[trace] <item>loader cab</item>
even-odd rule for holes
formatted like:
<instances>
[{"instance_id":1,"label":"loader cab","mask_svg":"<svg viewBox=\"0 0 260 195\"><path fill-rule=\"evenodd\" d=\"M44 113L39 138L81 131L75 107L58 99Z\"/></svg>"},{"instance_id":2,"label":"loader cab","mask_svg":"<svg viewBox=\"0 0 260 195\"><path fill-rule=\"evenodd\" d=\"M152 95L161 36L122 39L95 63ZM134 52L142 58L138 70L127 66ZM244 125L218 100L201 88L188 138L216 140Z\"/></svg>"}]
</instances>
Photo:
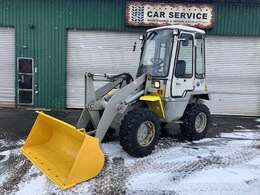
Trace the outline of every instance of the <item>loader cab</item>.
<instances>
[{"instance_id":1,"label":"loader cab","mask_svg":"<svg viewBox=\"0 0 260 195\"><path fill-rule=\"evenodd\" d=\"M171 29L164 29L162 30L155 30L147 33L144 39L143 45L142 47L142 51L139 68L138 71L138 76L143 74L146 73L153 75L151 76L160 77L167 77L168 75L170 65L171 61L171 55L174 41L174 37Z\"/></svg>"},{"instance_id":2,"label":"loader cab","mask_svg":"<svg viewBox=\"0 0 260 195\"><path fill-rule=\"evenodd\" d=\"M161 96L177 98L178 97L183 97L187 91L206 91L205 72L205 31L196 28L176 25L178 26L169 26L156 28L148 30L144 38L143 43L139 67L138 70L137 77L143 74L148 74L152 76L152 80L147 91Z\"/></svg>"}]
</instances>

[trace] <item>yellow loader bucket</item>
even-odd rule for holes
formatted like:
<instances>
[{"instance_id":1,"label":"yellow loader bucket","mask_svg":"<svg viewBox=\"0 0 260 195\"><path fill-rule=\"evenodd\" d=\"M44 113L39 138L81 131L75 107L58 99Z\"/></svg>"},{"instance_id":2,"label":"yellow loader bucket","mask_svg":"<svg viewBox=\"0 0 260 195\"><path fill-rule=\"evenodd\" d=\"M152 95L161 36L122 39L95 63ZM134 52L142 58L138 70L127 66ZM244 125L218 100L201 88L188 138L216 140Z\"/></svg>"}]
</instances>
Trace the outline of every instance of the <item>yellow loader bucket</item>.
<instances>
[{"instance_id":1,"label":"yellow loader bucket","mask_svg":"<svg viewBox=\"0 0 260 195\"><path fill-rule=\"evenodd\" d=\"M98 175L102 169L104 164L104 155L100 148L98 138L90 136L76 129L75 127L64 122L41 112L38 112L38 116L26 141L22 149L22 153L51 180L61 188L66 189L71 187L79 183L90 179Z\"/></svg>"}]
</instances>

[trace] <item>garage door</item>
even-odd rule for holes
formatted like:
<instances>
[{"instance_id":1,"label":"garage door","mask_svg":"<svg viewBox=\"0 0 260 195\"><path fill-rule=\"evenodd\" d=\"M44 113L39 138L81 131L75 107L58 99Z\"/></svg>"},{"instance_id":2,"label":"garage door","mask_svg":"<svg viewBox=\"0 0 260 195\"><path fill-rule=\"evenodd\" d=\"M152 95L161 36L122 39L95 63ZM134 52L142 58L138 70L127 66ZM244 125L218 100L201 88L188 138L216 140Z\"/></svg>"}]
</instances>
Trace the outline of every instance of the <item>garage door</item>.
<instances>
[{"instance_id":1,"label":"garage door","mask_svg":"<svg viewBox=\"0 0 260 195\"><path fill-rule=\"evenodd\" d=\"M15 30L12 28L0 28L0 81L0 106L14 106L15 102L15 49Z\"/></svg>"},{"instance_id":2,"label":"garage door","mask_svg":"<svg viewBox=\"0 0 260 195\"><path fill-rule=\"evenodd\" d=\"M140 47L139 34L133 33L104 32L88 31L69 31L68 36L67 75L67 108L82 108L84 104L84 72L101 73L116 73L128 72L135 76L140 54ZM133 46L136 41L137 45L136 50L137 51L133 52Z\"/></svg>"},{"instance_id":3,"label":"garage door","mask_svg":"<svg viewBox=\"0 0 260 195\"><path fill-rule=\"evenodd\" d=\"M209 36L206 40L206 55L207 71L208 87L210 92L212 92L212 99L209 105L213 113L222 114L247 115L260 115L260 38L238 37Z\"/></svg>"},{"instance_id":4,"label":"garage door","mask_svg":"<svg viewBox=\"0 0 260 195\"><path fill-rule=\"evenodd\" d=\"M253 115L260 115L260 39L255 37L236 37L214 36L208 36L206 40L206 54L207 72L208 88L212 95L212 99L208 104L212 112L216 114ZM132 52L134 42L139 43L138 39L139 35L134 33L120 33L84 31L69 31L68 40L67 93L67 108L79 108L83 107L84 101L84 72L113 73L129 72L135 75L140 53L140 46L137 44L137 52Z\"/></svg>"}]
</instances>

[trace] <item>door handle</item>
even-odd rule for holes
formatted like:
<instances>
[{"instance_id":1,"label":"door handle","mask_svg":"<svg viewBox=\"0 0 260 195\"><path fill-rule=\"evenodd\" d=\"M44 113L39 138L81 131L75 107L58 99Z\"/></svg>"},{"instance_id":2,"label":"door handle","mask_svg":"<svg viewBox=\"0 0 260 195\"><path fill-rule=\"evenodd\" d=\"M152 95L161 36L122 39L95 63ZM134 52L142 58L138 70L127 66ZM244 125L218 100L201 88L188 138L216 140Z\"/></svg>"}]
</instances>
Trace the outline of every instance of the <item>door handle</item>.
<instances>
[{"instance_id":1,"label":"door handle","mask_svg":"<svg viewBox=\"0 0 260 195\"><path fill-rule=\"evenodd\" d=\"M176 85L181 85L181 83L177 82L176 81Z\"/></svg>"},{"instance_id":2,"label":"door handle","mask_svg":"<svg viewBox=\"0 0 260 195\"><path fill-rule=\"evenodd\" d=\"M20 82L24 83L24 75L21 75L21 78L18 79L18 82Z\"/></svg>"}]
</instances>

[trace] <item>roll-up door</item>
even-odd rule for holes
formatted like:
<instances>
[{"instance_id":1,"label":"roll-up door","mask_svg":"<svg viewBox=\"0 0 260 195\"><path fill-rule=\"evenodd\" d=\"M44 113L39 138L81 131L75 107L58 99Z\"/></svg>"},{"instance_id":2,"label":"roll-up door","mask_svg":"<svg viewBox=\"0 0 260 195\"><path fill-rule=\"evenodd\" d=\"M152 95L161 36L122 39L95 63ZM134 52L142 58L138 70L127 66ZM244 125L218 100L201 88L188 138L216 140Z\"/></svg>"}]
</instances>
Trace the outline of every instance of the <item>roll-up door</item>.
<instances>
[{"instance_id":1,"label":"roll-up door","mask_svg":"<svg viewBox=\"0 0 260 195\"><path fill-rule=\"evenodd\" d=\"M207 36L206 41L206 52L207 74L208 88L212 95L212 99L208 104L212 113L219 114L250 115L260 115L260 47L260 38L254 37ZM134 75L136 71L140 53L140 43L138 39L139 35L134 33L99 32L93 31L69 31L68 36L67 92L67 108L82 108L84 101L84 72L107 73L114 73L129 72ZM133 47L135 41L137 44L137 51L133 52Z\"/></svg>"},{"instance_id":2,"label":"roll-up door","mask_svg":"<svg viewBox=\"0 0 260 195\"><path fill-rule=\"evenodd\" d=\"M217 36L208 36L206 39L206 56L207 74L208 88L212 95L212 99L209 103L209 106L212 112L218 114L247 115L260 115L260 37L239 37Z\"/></svg>"},{"instance_id":3,"label":"roll-up door","mask_svg":"<svg viewBox=\"0 0 260 195\"><path fill-rule=\"evenodd\" d=\"M0 106L14 106L15 104L15 51L15 30L12 28L0 28Z\"/></svg>"},{"instance_id":4,"label":"roll-up door","mask_svg":"<svg viewBox=\"0 0 260 195\"><path fill-rule=\"evenodd\" d=\"M92 31L69 31L68 34L67 68L67 108L82 108L84 104L84 72L99 73L116 73L128 72L135 76L137 70L140 54L140 47L139 34L135 33L108 32ZM136 51L133 53L133 46L136 41Z\"/></svg>"}]
</instances>

